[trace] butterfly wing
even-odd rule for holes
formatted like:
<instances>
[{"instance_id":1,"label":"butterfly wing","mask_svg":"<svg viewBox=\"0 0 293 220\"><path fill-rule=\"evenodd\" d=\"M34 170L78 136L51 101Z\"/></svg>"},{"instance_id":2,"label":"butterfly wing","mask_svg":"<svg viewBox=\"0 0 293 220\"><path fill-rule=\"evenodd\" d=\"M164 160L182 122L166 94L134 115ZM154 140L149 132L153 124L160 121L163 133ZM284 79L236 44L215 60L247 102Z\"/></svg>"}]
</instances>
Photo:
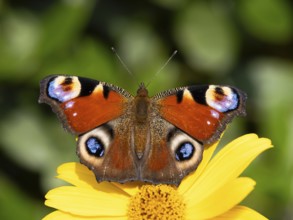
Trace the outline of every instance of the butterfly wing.
<instances>
[{"instance_id":1,"label":"butterfly wing","mask_svg":"<svg viewBox=\"0 0 293 220\"><path fill-rule=\"evenodd\" d=\"M154 98L157 102L160 114L166 120L191 136L204 144L210 144L218 139L228 123L236 116L241 115L245 115L245 108L246 94L238 89L227 86L203 85L201 86L195 86L183 87L163 92L158 94Z\"/></svg>"},{"instance_id":2,"label":"butterfly wing","mask_svg":"<svg viewBox=\"0 0 293 220\"><path fill-rule=\"evenodd\" d=\"M125 105L132 97L131 95L122 89L113 85L98 81L86 78L74 76L58 75L52 75L45 78L41 81L39 103L46 103L50 105L61 121L65 129L74 134L81 134L86 132L123 114L125 109Z\"/></svg>"},{"instance_id":3,"label":"butterfly wing","mask_svg":"<svg viewBox=\"0 0 293 220\"><path fill-rule=\"evenodd\" d=\"M78 136L77 147L77 153L81 162L94 172L98 181L106 180L111 181L125 182L130 180L137 179L137 175L132 152L129 141L131 120L125 116L129 111L130 103L134 97L122 89L113 85L95 80L75 76L57 75L53 75L45 78L41 81L41 85L39 102L43 102L50 105L61 121L65 129Z\"/></svg>"},{"instance_id":4,"label":"butterfly wing","mask_svg":"<svg viewBox=\"0 0 293 220\"><path fill-rule=\"evenodd\" d=\"M202 159L203 149L203 145L198 141L165 120L157 118L152 124L150 145L151 147L147 153L141 166L140 172L141 180L158 184L166 184L179 185L182 179L189 173L197 168Z\"/></svg>"},{"instance_id":5,"label":"butterfly wing","mask_svg":"<svg viewBox=\"0 0 293 220\"><path fill-rule=\"evenodd\" d=\"M131 132L131 121L127 118L120 117L102 125L78 137L77 152L81 162L93 171L98 181L113 181L122 183L133 180L137 180L138 176L134 156L129 137Z\"/></svg>"}]
</instances>

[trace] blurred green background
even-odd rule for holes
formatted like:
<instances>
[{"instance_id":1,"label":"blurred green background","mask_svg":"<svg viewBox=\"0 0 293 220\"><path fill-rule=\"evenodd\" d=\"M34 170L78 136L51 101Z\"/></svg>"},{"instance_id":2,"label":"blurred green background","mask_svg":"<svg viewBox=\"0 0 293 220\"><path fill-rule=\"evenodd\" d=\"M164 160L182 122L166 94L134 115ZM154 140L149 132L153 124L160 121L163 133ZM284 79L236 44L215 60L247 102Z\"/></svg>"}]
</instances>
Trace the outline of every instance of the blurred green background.
<instances>
[{"instance_id":1,"label":"blurred green background","mask_svg":"<svg viewBox=\"0 0 293 220\"><path fill-rule=\"evenodd\" d=\"M59 122L48 106L38 104L39 86L40 79L49 74L71 74L94 78L118 85L135 94L137 87L136 79L129 75L110 49L113 45L139 81L147 82L152 80L149 89L151 96L162 90L185 85L214 83L234 85L247 92L248 96L247 117L234 120L227 131L222 142L226 143L234 138L243 134L253 132L272 139L275 148L261 155L244 173L257 181L256 188L243 203L253 208L271 219L293 220L293 18L292 2L283 0L208 0L204 1L176 0L123 1L103 0L98 1L88 0L39 1L35 0L0 0L0 159L0 219L39 219L51 210L43 205L45 193L59 182L54 178L56 166L69 161L78 161L75 151L74 137L64 132ZM152 78L176 48L179 52L156 78Z\"/></svg>"}]
</instances>

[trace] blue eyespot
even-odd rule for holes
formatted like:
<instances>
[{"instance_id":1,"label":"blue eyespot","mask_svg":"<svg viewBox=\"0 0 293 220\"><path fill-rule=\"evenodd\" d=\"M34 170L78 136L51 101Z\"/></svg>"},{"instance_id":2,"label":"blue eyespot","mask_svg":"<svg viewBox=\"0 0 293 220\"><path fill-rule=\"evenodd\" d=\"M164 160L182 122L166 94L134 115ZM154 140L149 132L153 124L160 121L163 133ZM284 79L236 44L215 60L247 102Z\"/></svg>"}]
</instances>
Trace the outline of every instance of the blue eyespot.
<instances>
[{"instance_id":1,"label":"blue eyespot","mask_svg":"<svg viewBox=\"0 0 293 220\"><path fill-rule=\"evenodd\" d=\"M47 93L48 97L49 97L56 100L60 102L65 102L70 100L79 96L81 88L80 82L79 82L77 77L70 77L58 76L60 77L53 78L48 84Z\"/></svg>"},{"instance_id":2,"label":"blue eyespot","mask_svg":"<svg viewBox=\"0 0 293 220\"><path fill-rule=\"evenodd\" d=\"M50 98L57 99L59 101L63 101L60 98L60 97L62 93L62 90L61 92L59 88L58 90L58 86L56 89L56 84L55 86L54 81L51 81L48 86L48 95Z\"/></svg>"},{"instance_id":3,"label":"blue eyespot","mask_svg":"<svg viewBox=\"0 0 293 220\"><path fill-rule=\"evenodd\" d=\"M105 150L104 146L100 140L98 138L94 137L89 137L85 143L86 144L86 148L89 154L92 155L93 155L97 157L103 157L105 152Z\"/></svg>"},{"instance_id":4,"label":"blue eyespot","mask_svg":"<svg viewBox=\"0 0 293 220\"><path fill-rule=\"evenodd\" d=\"M211 107L214 107L216 109L221 112L226 112L231 110L235 110L238 106L239 105L239 101L236 93L230 93L232 94L226 95L226 96L223 100L219 101L214 101L214 106Z\"/></svg>"},{"instance_id":5,"label":"blue eyespot","mask_svg":"<svg viewBox=\"0 0 293 220\"><path fill-rule=\"evenodd\" d=\"M232 111L238 108L239 104L239 100L237 91L232 88L228 87L213 87L207 91L208 98L207 96L206 100L208 104L208 105L220 112L227 112Z\"/></svg>"},{"instance_id":6,"label":"blue eyespot","mask_svg":"<svg viewBox=\"0 0 293 220\"><path fill-rule=\"evenodd\" d=\"M188 160L193 156L195 149L193 145L189 142L185 142L183 143L176 149L175 153L175 157L177 161L181 161Z\"/></svg>"}]
</instances>

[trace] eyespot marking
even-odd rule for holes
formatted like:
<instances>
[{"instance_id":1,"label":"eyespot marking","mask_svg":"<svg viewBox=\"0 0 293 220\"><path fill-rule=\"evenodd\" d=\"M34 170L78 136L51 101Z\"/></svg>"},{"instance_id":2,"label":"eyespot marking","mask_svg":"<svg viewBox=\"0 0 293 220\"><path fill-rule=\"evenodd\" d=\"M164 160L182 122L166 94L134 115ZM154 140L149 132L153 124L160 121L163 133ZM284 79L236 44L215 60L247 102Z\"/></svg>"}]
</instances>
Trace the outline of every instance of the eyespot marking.
<instances>
[{"instance_id":1,"label":"eyespot marking","mask_svg":"<svg viewBox=\"0 0 293 220\"><path fill-rule=\"evenodd\" d=\"M70 85L72 82L72 78L68 77L67 76L62 84L63 85Z\"/></svg>"},{"instance_id":2,"label":"eyespot marking","mask_svg":"<svg viewBox=\"0 0 293 220\"><path fill-rule=\"evenodd\" d=\"M195 149L193 145L189 142L185 142L181 144L178 147L175 151L175 157L177 161L181 161L188 160L193 156Z\"/></svg>"},{"instance_id":3,"label":"eyespot marking","mask_svg":"<svg viewBox=\"0 0 293 220\"><path fill-rule=\"evenodd\" d=\"M60 102L65 102L71 99L75 98L80 95L79 94L81 89L81 85L78 79L78 77L74 77L58 76L59 77L52 78L52 79L48 84L47 93L48 97L49 97L56 100Z\"/></svg>"},{"instance_id":4,"label":"eyespot marking","mask_svg":"<svg viewBox=\"0 0 293 220\"><path fill-rule=\"evenodd\" d=\"M110 124L106 123L106 124L100 126L84 134L79 136L78 141L78 147L77 152L83 162L85 160L90 161L95 161L95 163L102 163L102 161L109 150L109 147L114 137L114 132L112 127Z\"/></svg>"},{"instance_id":5,"label":"eyespot marking","mask_svg":"<svg viewBox=\"0 0 293 220\"><path fill-rule=\"evenodd\" d=\"M216 87L215 90L216 93L220 95L225 95L224 90L220 87Z\"/></svg>"},{"instance_id":6,"label":"eyespot marking","mask_svg":"<svg viewBox=\"0 0 293 220\"><path fill-rule=\"evenodd\" d=\"M105 148L103 144L98 138L94 137L89 137L86 141L86 148L89 154L92 155L96 156L97 157L103 157L105 152Z\"/></svg>"},{"instance_id":7,"label":"eyespot marking","mask_svg":"<svg viewBox=\"0 0 293 220\"><path fill-rule=\"evenodd\" d=\"M203 149L203 144L190 136L179 129L175 127L171 128L169 131L166 138L167 138L167 145L170 149L176 162L176 167L181 170L194 170L198 165L202 159Z\"/></svg>"},{"instance_id":8,"label":"eyespot marking","mask_svg":"<svg viewBox=\"0 0 293 220\"><path fill-rule=\"evenodd\" d=\"M225 86L221 87L212 85L208 87L210 88L206 91L206 101L209 106L215 109L220 112L226 112L234 110L238 108L239 104L239 96L237 92L237 91L232 88Z\"/></svg>"}]
</instances>

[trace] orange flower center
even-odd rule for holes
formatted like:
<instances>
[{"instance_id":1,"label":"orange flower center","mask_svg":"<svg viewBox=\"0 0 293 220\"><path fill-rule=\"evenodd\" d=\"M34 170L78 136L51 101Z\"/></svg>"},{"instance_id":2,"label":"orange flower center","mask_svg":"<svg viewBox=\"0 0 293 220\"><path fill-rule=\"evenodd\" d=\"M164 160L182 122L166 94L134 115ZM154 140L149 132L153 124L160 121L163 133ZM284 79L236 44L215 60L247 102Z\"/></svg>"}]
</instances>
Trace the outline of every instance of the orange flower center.
<instances>
[{"instance_id":1,"label":"orange flower center","mask_svg":"<svg viewBox=\"0 0 293 220\"><path fill-rule=\"evenodd\" d=\"M173 187L166 185L143 185L140 190L136 195L131 198L129 206L128 215L129 220L153 220L157 219L164 220L180 220L184 219L185 213L185 205L183 199Z\"/></svg>"}]
</instances>

